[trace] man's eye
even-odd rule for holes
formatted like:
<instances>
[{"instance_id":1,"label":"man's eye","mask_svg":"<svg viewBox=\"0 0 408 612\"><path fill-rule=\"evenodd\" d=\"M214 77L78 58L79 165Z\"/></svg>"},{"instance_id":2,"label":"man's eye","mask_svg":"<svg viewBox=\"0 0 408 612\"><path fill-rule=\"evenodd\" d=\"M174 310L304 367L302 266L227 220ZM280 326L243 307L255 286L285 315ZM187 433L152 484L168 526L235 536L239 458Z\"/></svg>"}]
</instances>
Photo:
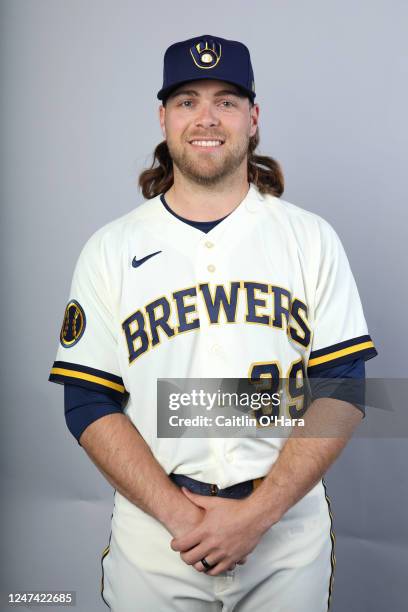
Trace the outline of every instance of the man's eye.
<instances>
[{"instance_id":1,"label":"man's eye","mask_svg":"<svg viewBox=\"0 0 408 612\"><path fill-rule=\"evenodd\" d=\"M223 100L221 103L225 108L229 108L234 106L234 103L231 101L227 100Z\"/></svg>"},{"instance_id":2,"label":"man's eye","mask_svg":"<svg viewBox=\"0 0 408 612\"><path fill-rule=\"evenodd\" d=\"M192 106L192 101L190 100L183 100L180 104L180 106L189 108L190 107Z\"/></svg>"}]
</instances>

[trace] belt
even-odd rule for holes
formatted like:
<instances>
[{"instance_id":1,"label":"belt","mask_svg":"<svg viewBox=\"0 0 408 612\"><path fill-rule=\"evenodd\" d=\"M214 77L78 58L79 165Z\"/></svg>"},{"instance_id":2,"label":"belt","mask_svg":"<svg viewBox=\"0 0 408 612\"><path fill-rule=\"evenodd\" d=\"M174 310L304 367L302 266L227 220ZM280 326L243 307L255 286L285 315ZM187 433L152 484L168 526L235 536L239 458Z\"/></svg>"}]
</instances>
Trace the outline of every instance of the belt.
<instances>
[{"instance_id":1,"label":"belt","mask_svg":"<svg viewBox=\"0 0 408 612\"><path fill-rule=\"evenodd\" d=\"M191 492L202 495L216 496L225 498L238 499L244 498L251 494L261 483L264 477L253 479L230 486L223 489L214 484L202 482L181 474L170 473L169 476L172 481L179 486L183 486L190 490Z\"/></svg>"}]
</instances>

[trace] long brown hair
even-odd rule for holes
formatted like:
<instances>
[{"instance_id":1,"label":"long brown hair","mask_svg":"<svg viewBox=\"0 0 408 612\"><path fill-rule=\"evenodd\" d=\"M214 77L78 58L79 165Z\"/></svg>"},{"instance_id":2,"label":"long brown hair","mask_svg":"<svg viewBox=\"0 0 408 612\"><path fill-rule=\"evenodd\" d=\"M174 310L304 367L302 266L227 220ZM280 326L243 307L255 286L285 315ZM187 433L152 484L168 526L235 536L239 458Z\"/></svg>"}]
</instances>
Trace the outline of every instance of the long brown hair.
<instances>
[{"instance_id":1,"label":"long brown hair","mask_svg":"<svg viewBox=\"0 0 408 612\"><path fill-rule=\"evenodd\" d=\"M254 154L260 140L258 128L255 135L250 138L248 148L248 181L255 184L259 191L264 194L270 194L280 198L284 191L284 178L282 170L279 163L271 157ZM141 188L143 196L148 200L162 193L164 193L173 185L173 164L166 141L163 141L156 146L153 155L153 160L151 166L140 174L138 183Z\"/></svg>"}]
</instances>

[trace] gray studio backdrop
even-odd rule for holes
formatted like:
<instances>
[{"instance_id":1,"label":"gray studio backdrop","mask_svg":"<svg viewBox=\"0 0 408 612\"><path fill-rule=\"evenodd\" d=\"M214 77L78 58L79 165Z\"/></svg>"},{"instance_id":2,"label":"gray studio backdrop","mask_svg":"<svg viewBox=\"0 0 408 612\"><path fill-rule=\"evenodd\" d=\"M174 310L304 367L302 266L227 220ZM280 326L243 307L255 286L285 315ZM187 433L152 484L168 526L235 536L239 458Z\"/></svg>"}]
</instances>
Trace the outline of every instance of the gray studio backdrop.
<instances>
[{"instance_id":1,"label":"gray studio backdrop","mask_svg":"<svg viewBox=\"0 0 408 612\"><path fill-rule=\"evenodd\" d=\"M55 355L61 322L75 261L85 241L97 228L137 206L143 200L137 189L137 177L161 137L157 119L156 93L161 83L163 50L173 41L208 32L245 41L251 50L261 111L261 150L282 162L286 179L285 199L325 217L341 236L358 284L369 328L380 355L366 365L370 377L406 377L407 318L406 247L407 88L408 58L406 39L408 3L396 0L231 1L220 3L106 0L1 0L1 162L3 307L1 343L2 355L2 591L37 590L76 590L78 612L98 612L106 609L99 595L100 555L108 541L113 491L66 429L63 413L63 388L46 382ZM337 560L333 612L402 612L407 609L406 580L408 564L406 439L361 440L353 440L326 478L334 512Z\"/></svg>"}]
</instances>

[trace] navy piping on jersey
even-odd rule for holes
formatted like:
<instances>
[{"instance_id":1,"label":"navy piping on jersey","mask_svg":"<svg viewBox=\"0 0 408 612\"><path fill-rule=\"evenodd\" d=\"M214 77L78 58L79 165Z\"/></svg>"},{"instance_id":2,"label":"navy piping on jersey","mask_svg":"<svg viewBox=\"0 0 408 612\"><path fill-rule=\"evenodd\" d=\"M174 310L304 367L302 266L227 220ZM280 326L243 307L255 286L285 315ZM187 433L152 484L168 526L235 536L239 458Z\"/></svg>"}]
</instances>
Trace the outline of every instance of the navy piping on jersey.
<instances>
[{"instance_id":1,"label":"navy piping on jersey","mask_svg":"<svg viewBox=\"0 0 408 612\"><path fill-rule=\"evenodd\" d=\"M64 383L64 392L65 419L68 429L80 444L79 439L84 430L94 421L108 414L123 413L122 402L113 398L109 392L97 391L73 384ZM314 399L321 397L330 397L340 399L356 405L364 414L365 362L362 357L341 365L329 367L309 377L311 381L312 395ZM348 379L354 379L355 384L335 384L335 378Z\"/></svg>"},{"instance_id":2,"label":"navy piping on jersey","mask_svg":"<svg viewBox=\"0 0 408 612\"><path fill-rule=\"evenodd\" d=\"M166 202L164 194L161 194L160 199L166 209L170 213L178 219L182 221L195 228L207 233L215 227L219 223L227 217L228 215L216 220L206 221L195 221L182 217L173 211Z\"/></svg>"}]
</instances>

